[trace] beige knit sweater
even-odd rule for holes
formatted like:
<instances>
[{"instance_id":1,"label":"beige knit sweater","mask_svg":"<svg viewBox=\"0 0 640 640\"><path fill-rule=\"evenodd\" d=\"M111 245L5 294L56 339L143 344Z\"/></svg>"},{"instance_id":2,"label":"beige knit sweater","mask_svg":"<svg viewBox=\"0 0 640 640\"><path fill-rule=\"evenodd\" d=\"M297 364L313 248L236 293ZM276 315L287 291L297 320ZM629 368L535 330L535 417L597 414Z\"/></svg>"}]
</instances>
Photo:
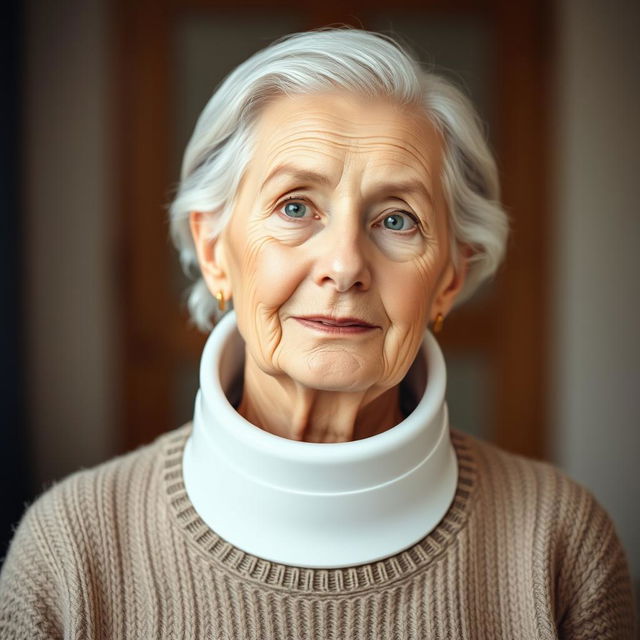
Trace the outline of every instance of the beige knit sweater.
<instances>
[{"instance_id":1,"label":"beige knit sweater","mask_svg":"<svg viewBox=\"0 0 640 640\"><path fill-rule=\"evenodd\" d=\"M247 554L225 542L201 520L188 499L182 479L181 455L190 425L164 435L150 445L91 470L80 471L47 491L26 513L16 533L0 578L0 638L200 639L298 639L524 638L621 639L633 637L633 610L630 583L624 554L608 517L588 492L549 466L514 456L453 431L460 472L455 501L439 526L419 543L396 556L367 565L337 569L306 569L272 563Z\"/></svg>"}]
</instances>

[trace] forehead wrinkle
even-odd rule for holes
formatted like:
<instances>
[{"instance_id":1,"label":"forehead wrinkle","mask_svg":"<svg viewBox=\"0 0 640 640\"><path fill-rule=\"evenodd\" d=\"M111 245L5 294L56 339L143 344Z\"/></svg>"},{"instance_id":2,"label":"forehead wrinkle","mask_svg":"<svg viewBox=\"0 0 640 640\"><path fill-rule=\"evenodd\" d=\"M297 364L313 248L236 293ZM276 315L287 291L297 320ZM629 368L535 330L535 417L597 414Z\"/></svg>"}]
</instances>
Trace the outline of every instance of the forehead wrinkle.
<instances>
[{"instance_id":1,"label":"forehead wrinkle","mask_svg":"<svg viewBox=\"0 0 640 640\"><path fill-rule=\"evenodd\" d=\"M398 182L408 183L409 182L416 182L432 184L434 166L420 161L418 168L414 162L401 158L395 158L390 162L388 158L371 159L370 165L372 181L380 181L385 182L391 173Z\"/></svg>"},{"instance_id":2,"label":"forehead wrinkle","mask_svg":"<svg viewBox=\"0 0 640 640\"><path fill-rule=\"evenodd\" d=\"M296 154L300 154L308 153L313 156L324 155L336 160L342 158L343 154L332 154L331 152L336 145L323 145L319 146L307 143L305 144L296 144L294 145L286 143L280 145L270 150L267 155L268 162L273 163L280 158L277 157L283 155L294 158Z\"/></svg>"},{"instance_id":3,"label":"forehead wrinkle","mask_svg":"<svg viewBox=\"0 0 640 640\"><path fill-rule=\"evenodd\" d=\"M365 142L359 141L337 142L323 139L316 141L320 143L315 145L313 141L306 140L304 144L296 144L297 141L284 141L276 147L270 150L266 159L266 165L276 164L280 155L285 155L303 153L308 153L313 156L322 155L334 160L348 161L345 156L358 155L366 155L368 163L374 160L370 154L378 152L382 155L392 156L392 163L405 166L415 171L416 166L405 156L409 155L427 175L431 176L432 170L431 158L425 156L418 147L408 148L403 144L385 142L379 145L379 141ZM388 159L379 158L381 163L388 162ZM286 158L281 164L287 163Z\"/></svg>"},{"instance_id":4,"label":"forehead wrinkle","mask_svg":"<svg viewBox=\"0 0 640 640\"><path fill-rule=\"evenodd\" d=\"M344 140L344 144L351 144L355 141L365 144L372 144L378 143L403 146L404 145L414 146L411 141L415 139L415 128L397 120L381 119L376 124L369 122L364 123L348 121L340 118L336 113L331 116L321 115L314 117L305 114L302 118L294 120L298 114L294 114L293 119L286 120L285 141L288 137L293 143L299 137L311 139L316 139L321 142L332 141L340 144L340 139ZM357 129L369 130L379 128L383 130L392 127L396 130L390 134L377 134L365 135ZM260 128L274 131L270 138L278 137L282 130L281 126L267 126L270 118L267 117ZM431 128L428 120L416 120L416 125L425 131ZM340 126L344 122L348 123L348 127ZM432 134L436 131L428 131L428 134ZM413 147L417 151L418 147Z\"/></svg>"},{"instance_id":5,"label":"forehead wrinkle","mask_svg":"<svg viewBox=\"0 0 640 640\"><path fill-rule=\"evenodd\" d=\"M277 162L279 153L275 152L273 161L270 157L266 167L276 165L275 169L271 171L261 186L261 191L271 182L279 183L291 179L311 184L317 183L325 186L338 187L345 181L357 180L360 194L385 195L400 197L404 194L423 196L433 205L433 200L431 192L432 168L418 158L419 168L402 154L392 159L380 157L373 157L369 154L355 153L331 154L310 145L301 149L311 156L308 160L300 161L300 148L296 148L296 154L292 156L286 153L283 162ZM320 155L329 157L329 164L318 163L317 160ZM357 161L358 157L364 158L366 163L358 165ZM394 179L387 179L391 174Z\"/></svg>"},{"instance_id":6,"label":"forehead wrinkle","mask_svg":"<svg viewBox=\"0 0 640 640\"><path fill-rule=\"evenodd\" d=\"M272 167L276 167L270 171L262 184L261 189L273 180L284 180L294 178L305 181L323 183L331 185L337 182L335 167L337 161L341 167L343 157L312 147L296 147L293 153L288 153L286 148L274 150L265 160L265 173ZM318 161L320 156L325 156L329 159L328 163Z\"/></svg>"},{"instance_id":7,"label":"forehead wrinkle","mask_svg":"<svg viewBox=\"0 0 640 640\"><path fill-rule=\"evenodd\" d=\"M306 130L295 134L288 132L281 139L271 140L263 145L267 147L276 145L276 148L303 143L309 144L332 145L342 149L348 149L360 153L360 147L365 147L364 151L378 150L382 152L394 149L419 157L424 154L424 148L415 145L412 141L416 136L407 130L406 136L377 134L367 136L359 135L347 135L330 131L312 131Z\"/></svg>"},{"instance_id":8,"label":"forehead wrinkle","mask_svg":"<svg viewBox=\"0 0 640 640\"><path fill-rule=\"evenodd\" d=\"M258 144L255 151L263 151L265 171L276 164L295 164L299 155L304 158L300 169L336 176L337 184L358 159L364 156L366 160L360 169L366 173L367 167L383 166L382 172L397 171L397 167L403 167L427 184L432 182L434 170L440 162L441 147L437 130L423 117L412 117L405 112L399 119L380 118L379 123L366 122L362 123L343 117L336 113L328 115L323 111L299 113L301 112L271 112L262 120ZM363 136L363 130L368 133L377 126L386 129L392 128L391 133L374 133ZM420 128L419 136L426 144L418 146L415 142L418 133L408 125L408 121ZM322 161L316 162L317 157L328 159L328 164ZM269 132L266 137L261 134Z\"/></svg>"},{"instance_id":9,"label":"forehead wrinkle","mask_svg":"<svg viewBox=\"0 0 640 640\"><path fill-rule=\"evenodd\" d=\"M413 140L416 134L416 129L420 129L430 137L439 133L431 121L422 111L408 105L399 105L392 100L379 102L367 100L357 110L354 115L351 100L359 100L358 96L338 92L335 96L337 106L328 113L324 106L317 106L313 99L313 95L302 96L282 97L270 105L262 115L258 123L258 131L279 131L283 122L290 132L295 133L300 130L305 133L319 128L323 137L330 131L349 139L363 137L361 130L368 131L372 129L393 130L397 137ZM384 114L376 113L381 103ZM319 98L327 97L320 93Z\"/></svg>"},{"instance_id":10,"label":"forehead wrinkle","mask_svg":"<svg viewBox=\"0 0 640 640\"><path fill-rule=\"evenodd\" d=\"M293 127L313 129L326 127L334 130L338 130L345 135L359 135L358 130L373 127L388 128L390 125L397 129L404 130L412 135L416 126L421 126L425 124L432 126L430 121L424 114L403 110L397 111L391 119L387 115L378 118L376 122L364 122L359 114L354 120L333 110L329 116L324 108L314 112L312 109L306 108L301 116L299 111L294 113L298 120L292 121L290 119L286 122ZM282 114L274 110L273 114L276 118ZM369 109L367 116L371 118L372 114Z\"/></svg>"}]
</instances>

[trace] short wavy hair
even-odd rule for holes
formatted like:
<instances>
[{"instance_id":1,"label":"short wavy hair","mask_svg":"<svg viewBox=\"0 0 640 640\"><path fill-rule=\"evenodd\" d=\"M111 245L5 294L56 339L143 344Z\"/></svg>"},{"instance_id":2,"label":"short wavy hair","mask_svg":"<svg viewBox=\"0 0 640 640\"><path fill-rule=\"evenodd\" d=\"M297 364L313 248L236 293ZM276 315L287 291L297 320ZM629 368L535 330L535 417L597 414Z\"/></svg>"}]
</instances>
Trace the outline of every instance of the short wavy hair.
<instances>
[{"instance_id":1,"label":"short wavy hair","mask_svg":"<svg viewBox=\"0 0 640 640\"><path fill-rule=\"evenodd\" d=\"M419 106L444 138L444 147L441 179L448 209L452 259L457 269L460 263L460 245L469 247L466 279L456 303L468 298L483 282L494 274L503 257L508 233L508 220L499 200L499 184L496 163L486 141L481 121L467 97L445 78L422 68L406 49L386 35L345 28L305 32L286 36L250 57L226 77L202 111L184 154L180 181L175 198L170 206L170 230L185 273L195 281L189 292L188 305L192 320L203 331L210 331L216 318L217 304L201 276L189 223L189 212L198 211L208 213L213 238L219 233L230 218L239 184L252 155L254 126L265 105L276 97L315 93L341 89L370 96L391 98L401 104Z\"/></svg>"}]
</instances>

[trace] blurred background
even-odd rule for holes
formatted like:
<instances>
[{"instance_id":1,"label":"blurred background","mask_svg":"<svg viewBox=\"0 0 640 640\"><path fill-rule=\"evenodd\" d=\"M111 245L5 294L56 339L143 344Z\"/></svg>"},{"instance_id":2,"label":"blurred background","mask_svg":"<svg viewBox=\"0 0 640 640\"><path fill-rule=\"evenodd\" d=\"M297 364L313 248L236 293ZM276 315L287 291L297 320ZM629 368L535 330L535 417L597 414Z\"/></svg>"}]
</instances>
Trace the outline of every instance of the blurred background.
<instances>
[{"instance_id":1,"label":"blurred background","mask_svg":"<svg viewBox=\"0 0 640 640\"><path fill-rule=\"evenodd\" d=\"M512 231L507 258L496 279L448 318L441 338L449 370L448 399L454 426L516 452L552 461L592 491L613 517L630 559L636 585L640 577L640 483L637 460L640 453L640 221L637 152L640 147L640 4L631 0L559 0L555 2L491 0L329 2L174 0L30 0L6 3L0 35L2 84L0 279L0 377L2 401L0 558L26 505L54 481L144 443L190 420L204 336L189 326L184 307L185 281L169 241L166 209L178 179L181 156L199 113L223 75L252 53L285 33L332 24L348 24L391 33L410 46L425 64L445 74L469 94L479 110L497 158Z\"/></svg>"}]
</instances>

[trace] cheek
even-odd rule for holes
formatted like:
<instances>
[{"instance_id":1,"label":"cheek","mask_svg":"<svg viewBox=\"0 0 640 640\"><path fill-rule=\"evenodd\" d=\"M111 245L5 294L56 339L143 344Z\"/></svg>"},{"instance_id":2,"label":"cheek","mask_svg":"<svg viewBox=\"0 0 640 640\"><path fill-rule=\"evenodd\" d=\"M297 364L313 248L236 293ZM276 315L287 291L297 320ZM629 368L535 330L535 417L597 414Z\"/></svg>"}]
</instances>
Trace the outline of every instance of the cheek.
<instances>
[{"instance_id":1,"label":"cheek","mask_svg":"<svg viewBox=\"0 0 640 640\"><path fill-rule=\"evenodd\" d=\"M235 237L229 258L232 292L239 330L253 359L263 371L273 374L277 371L277 352L282 340L282 328L279 313L280 308L290 299L307 271L300 261L300 257L294 248L285 246L272 238L242 230Z\"/></svg>"},{"instance_id":2,"label":"cheek","mask_svg":"<svg viewBox=\"0 0 640 640\"><path fill-rule=\"evenodd\" d=\"M272 314L289 299L304 276L305 268L295 247L285 245L264 232L263 228L253 228L249 224L246 228L234 228L230 235L231 286L235 309L242 315L258 313L262 317Z\"/></svg>"},{"instance_id":3,"label":"cheek","mask_svg":"<svg viewBox=\"0 0 640 640\"><path fill-rule=\"evenodd\" d=\"M254 273L255 287L255 302L266 309L276 311L292 296L307 271L303 266L297 251L273 240L263 243L259 251L255 253L255 259L252 265L247 265L250 273Z\"/></svg>"},{"instance_id":4,"label":"cheek","mask_svg":"<svg viewBox=\"0 0 640 640\"><path fill-rule=\"evenodd\" d=\"M414 262L420 258L429 249L428 242L420 233L416 233L409 235L394 235L381 229L374 229L372 233L373 240L379 250L388 260L401 263Z\"/></svg>"},{"instance_id":5,"label":"cheek","mask_svg":"<svg viewBox=\"0 0 640 640\"><path fill-rule=\"evenodd\" d=\"M397 384L403 378L414 359L424 336L427 326L437 278L437 256L428 256L408 263L388 265L380 277L382 299L389 321L389 329L385 337L384 350L384 376L388 384Z\"/></svg>"},{"instance_id":6,"label":"cheek","mask_svg":"<svg viewBox=\"0 0 640 640\"><path fill-rule=\"evenodd\" d=\"M404 332L413 331L421 334L426 327L436 281L436 256L418 258L408 263L390 263L386 269L380 274L380 289L386 310L393 327Z\"/></svg>"}]
</instances>

